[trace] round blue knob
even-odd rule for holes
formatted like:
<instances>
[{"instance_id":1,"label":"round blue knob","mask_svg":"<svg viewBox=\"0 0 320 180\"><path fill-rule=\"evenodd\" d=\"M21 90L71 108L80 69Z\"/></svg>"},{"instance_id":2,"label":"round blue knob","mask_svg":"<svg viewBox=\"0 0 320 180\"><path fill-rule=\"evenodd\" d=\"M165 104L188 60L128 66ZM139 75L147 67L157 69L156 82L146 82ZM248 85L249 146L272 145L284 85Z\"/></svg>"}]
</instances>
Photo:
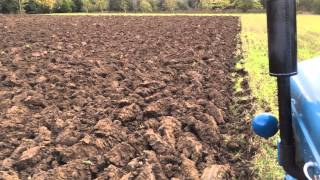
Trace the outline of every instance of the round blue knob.
<instances>
[{"instance_id":1,"label":"round blue knob","mask_svg":"<svg viewBox=\"0 0 320 180\"><path fill-rule=\"evenodd\" d=\"M267 139L273 136L277 133L278 129L278 122L277 118L273 115L269 113L263 113L254 117L252 121L252 127L255 133L259 136Z\"/></svg>"}]
</instances>

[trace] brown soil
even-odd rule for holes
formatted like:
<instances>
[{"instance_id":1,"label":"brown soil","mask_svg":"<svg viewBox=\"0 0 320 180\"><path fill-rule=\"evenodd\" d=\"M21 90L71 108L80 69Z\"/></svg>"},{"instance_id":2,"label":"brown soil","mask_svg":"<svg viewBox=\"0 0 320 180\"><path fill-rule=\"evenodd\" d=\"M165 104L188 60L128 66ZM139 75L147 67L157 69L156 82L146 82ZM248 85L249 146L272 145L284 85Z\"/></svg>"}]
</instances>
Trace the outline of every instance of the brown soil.
<instances>
[{"instance_id":1,"label":"brown soil","mask_svg":"<svg viewBox=\"0 0 320 180\"><path fill-rule=\"evenodd\" d=\"M241 118L244 111L240 110L238 117L230 108L234 104L233 97L234 92L231 74L236 63L237 37L240 30L238 18L234 17L64 17L42 16L1 16L0 24L0 179L104 179L117 180L136 179L140 180L151 179L163 180L168 179L212 179L251 178L252 174L248 161L251 157L252 153L247 141L250 137L247 126ZM238 141L237 137L241 137L243 141Z\"/></svg>"}]
</instances>

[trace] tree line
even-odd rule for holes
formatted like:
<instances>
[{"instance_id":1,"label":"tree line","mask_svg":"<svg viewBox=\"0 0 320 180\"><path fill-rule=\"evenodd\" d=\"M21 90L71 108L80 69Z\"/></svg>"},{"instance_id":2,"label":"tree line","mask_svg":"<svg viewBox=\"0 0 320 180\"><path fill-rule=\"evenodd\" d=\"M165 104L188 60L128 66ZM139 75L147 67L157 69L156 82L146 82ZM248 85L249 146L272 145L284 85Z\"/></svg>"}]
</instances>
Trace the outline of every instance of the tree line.
<instances>
[{"instance_id":1,"label":"tree line","mask_svg":"<svg viewBox=\"0 0 320 180\"><path fill-rule=\"evenodd\" d=\"M238 8L244 10L244 11L250 9L254 8L258 9L263 7L260 0L256 0L0 0L0 13L15 13L22 12L31 13L51 13L58 12L56 13L73 12L101 12L105 11L140 12L149 12L170 11L200 9L233 9Z\"/></svg>"},{"instance_id":2,"label":"tree line","mask_svg":"<svg viewBox=\"0 0 320 180\"><path fill-rule=\"evenodd\" d=\"M150 12L169 11L171 12L179 10L191 10L195 9L200 10L204 9L207 10L215 10L219 9L223 10L228 9L239 9L243 11L247 11L250 9L261 9L265 7L265 0L0 0L0 13L17 13L21 12L32 13L56 13L79 12L101 12L106 11L129 12ZM299 0L298 5L299 8L305 11L320 12L320 0Z\"/></svg>"}]
</instances>

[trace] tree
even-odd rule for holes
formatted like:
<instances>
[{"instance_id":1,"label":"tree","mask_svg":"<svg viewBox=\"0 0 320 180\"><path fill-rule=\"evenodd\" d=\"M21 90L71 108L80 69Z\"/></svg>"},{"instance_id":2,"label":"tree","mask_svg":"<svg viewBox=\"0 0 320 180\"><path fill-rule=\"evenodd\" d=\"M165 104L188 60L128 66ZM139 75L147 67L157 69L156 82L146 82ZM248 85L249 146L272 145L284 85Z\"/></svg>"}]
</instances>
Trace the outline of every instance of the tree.
<instances>
[{"instance_id":1,"label":"tree","mask_svg":"<svg viewBox=\"0 0 320 180\"><path fill-rule=\"evenodd\" d=\"M27 13L37 13L38 6L34 0L29 0L25 3L24 8Z\"/></svg>"},{"instance_id":2,"label":"tree","mask_svg":"<svg viewBox=\"0 0 320 180\"><path fill-rule=\"evenodd\" d=\"M19 2L16 0L0 0L0 12L3 13L16 13L19 9Z\"/></svg>"},{"instance_id":3,"label":"tree","mask_svg":"<svg viewBox=\"0 0 320 180\"><path fill-rule=\"evenodd\" d=\"M58 13L63 13L72 12L73 2L72 0L56 0L56 2L55 6L54 11Z\"/></svg>"},{"instance_id":4,"label":"tree","mask_svg":"<svg viewBox=\"0 0 320 180\"><path fill-rule=\"evenodd\" d=\"M91 10L92 6L92 4L91 0L82 0L82 5L83 11L88 12L86 13L90 12L88 11Z\"/></svg>"},{"instance_id":5,"label":"tree","mask_svg":"<svg viewBox=\"0 0 320 180\"><path fill-rule=\"evenodd\" d=\"M161 2L160 0L149 0L147 1L151 4L152 8L152 11L159 11L160 10Z\"/></svg>"},{"instance_id":6,"label":"tree","mask_svg":"<svg viewBox=\"0 0 320 180\"><path fill-rule=\"evenodd\" d=\"M20 15L21 14L23 10L23 4L22 0L18 0L19 10Z\"/></svg>"},{"instance_id":7,"label":"tree","mask_svg":"<svg viewBox=\"0 0 320 180\"><path fill-rule=\"evenodd\" d=\"M204 9L208 9L211 8L211 3L212 5L213 0L200 0L199 5L200 7Z\"/></svg>"},{"instance_id":8,"label":"tree","mask_svg":"<svg viewBox=\"0 0 320 180\"><path fill-rule=\"evenodd\" d=\"M266 8L266 4L267 0L260 0L260 3L262 6L264 10Z\"/></svg>"},{"instance_id":9,"label":"tree","mask_svg":"<svg viewBox=\"0 0 320 180\"><path fill-rule=\"evenodd\" d=\"M55 0L28 0L25 4L24 9L25 9L27 13L50 13L53 9L55 4Z\"/></svg>"},{"instance_id":10,"label":"tree","mask_svg":"<svg viewBox=\"0 0 320 180\"><path fill-rule=\"evenodd\" d=\"M211 8L214 9L223 9L227 8L230 4L230 1L228 0L216 0L211 4Z\"/></svg>"},{"instance_id":11,"label":"tree","mask_svg":"<svg viewBox=\"0 0 320 180\"><path fill-rule=\"evenodd\" d=\"M320 1L318 0L301 0L298 2L298 6L299 10L304 11L312 12L316 13L320 13Z\"/></svg>"},{"instance_id":12,"label":"tree","mask_svg":"<svg viewBox=\"0 0 320 180\"><path fill-rule=\"evenodd\" d=\"M165 10L167 10L173 12L176 8L177 5L176 0L164 0L163 7L164 5Z\"/></svg>"},{"instance_id":13,"label":"tree","mask_svg":"<svg viewBox=\"0 0 320 180\"><path fill-rule=\"evenodd\" d=\"M298 8L303 11L312 11L314 0L300 0L298 3Z\"/></svg>"},{"instance_id":14,"label":"tree","mask_svg":"<svg viewBox=\"0 0 320 180\"><path fill-rule=\"evenodd\" d=\"M119 1L120 0L110 0L109 3L109 10L114 11L120 11L120 5L118 4L120 4Z\"/></svg>"},{"instance_id":15,"label":"tree","mask_svg":"<svg viewBox=\"0 0 320 180\"><path fill-rule=\"evenodd\" d=\"M189 7L192 8L197 8L199 5L199 0L187 0L188 4Z\"/></svg>"},{"instance_id":16,"label":"tree","mask_svg":"<svg viewBox=\"0 0 320 180\"><path fill-rule=\"evenodd\" d=\"M72 9L73 12L81 12L83 9L83 4L82 0L73 0L73 4Z\"/></svg>"},{"instance_id":17,"label":"tree","mask_svg":"<svg viewBox=\"0 0 320 180\"><path fill-rule=\"evenodd\" d=\"M318 14L320 14L320 1L318 0L314 0L313 5L313 11Z\"/></svg>"},{"instance_id":18,"label":"tree","mask_svg":"<svg viewBox=\"0 0 320 180\"><path fill-rule=\"evenodd\" d=\"M238 8L242 10L243 12L247 12L250 9L261 9L262 7L262 6L259 1L253 0L236 0L235 3L236 8Z\"/></svg>"},{"instance_id":19,"label":"tree","mask_svg":"<svg viewBox=\"0 0 320 180\"><path fill-rule=\"evenodd\" d=\"M120 0L120 9L126 13L128 11L129 7L129 1L127 0Z\"/></svg>"},{"instance_id":20,"label":"tree","mask_svg":"<svg viewBox=\"0 0 320 180\"><path fill-rule=\"evenodd\" d=\"M188 2L189 1L181 0L177 0L177 8L180 10L188 10L190 8Z\"/></svg>"},{"instance_id":21,"label":"tree","mask_svg":"<svg viewBox=\"0 0 320 180\"><path fill-rule=\"evenodd\" d=\"M148 0L140 0L139 5L139 10L143 12L152 12L152 6Z\"/></svg>"},{"instance_id":22,"label":"tree","mask_svg":"<svg viewBox=\"0 0 320 180\"><path fill-rule=\"evenodd\" d=\"M55 0L36 0L36 1L44 11L43 12L47 13L51 12L51 11L53 8L55 4Z\"/></svg>"},{"instance_id":23,"label":"tree","mask_svg":"<svg viewBox=\"0 0 320 180\"><path fill-rule=\"evenodd\" d=\"M129 9L127 10L132 11L138 11L139 9L139 2L140 4L139 0L130 0L129 7Z\"/></svg>"},{"instance_id":24,"label":"tree","mask_svg":"<svg viewBox=\"0 0 320 180\"><path fill-rule=\"evenodd\" d=\"M96 5L97 9L101 12L103 12L103 10L107 9L109 6L109 1L107 0L96 0Z\"/></svg>"},{"instance_id":25,"label":"tree","mask_svg":"<svg viewBox=\"0 0 320 180\"><path fill-rule=\"evenodd\" d=\"M111 11L123 11L127 12L128 11L131 6L132 8L132 0L131 1L127 0L110 0L109 3L110 5L109 6Z\"/></svg>"}]
</instances>

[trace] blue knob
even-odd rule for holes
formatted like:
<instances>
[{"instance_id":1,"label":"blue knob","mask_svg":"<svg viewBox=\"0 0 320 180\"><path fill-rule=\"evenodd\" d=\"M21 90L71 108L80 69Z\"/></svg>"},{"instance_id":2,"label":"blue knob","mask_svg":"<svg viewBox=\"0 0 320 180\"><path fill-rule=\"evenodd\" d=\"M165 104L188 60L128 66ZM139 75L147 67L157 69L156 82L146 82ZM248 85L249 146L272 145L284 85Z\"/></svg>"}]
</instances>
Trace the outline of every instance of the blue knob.
<instances>
[{"instance_id":1,"label":"blue knob","mask_svg":"<svg viewBox=\"0 0 320 180\"><path fill-rule=\"evenodd\" d=\"M278 121L276 117L270 113L263 113L254 117L252 121L252 127L255 133L259 136L267 139L273 136L277 133L278 129Z\"/></svg>"}]
</instances>

